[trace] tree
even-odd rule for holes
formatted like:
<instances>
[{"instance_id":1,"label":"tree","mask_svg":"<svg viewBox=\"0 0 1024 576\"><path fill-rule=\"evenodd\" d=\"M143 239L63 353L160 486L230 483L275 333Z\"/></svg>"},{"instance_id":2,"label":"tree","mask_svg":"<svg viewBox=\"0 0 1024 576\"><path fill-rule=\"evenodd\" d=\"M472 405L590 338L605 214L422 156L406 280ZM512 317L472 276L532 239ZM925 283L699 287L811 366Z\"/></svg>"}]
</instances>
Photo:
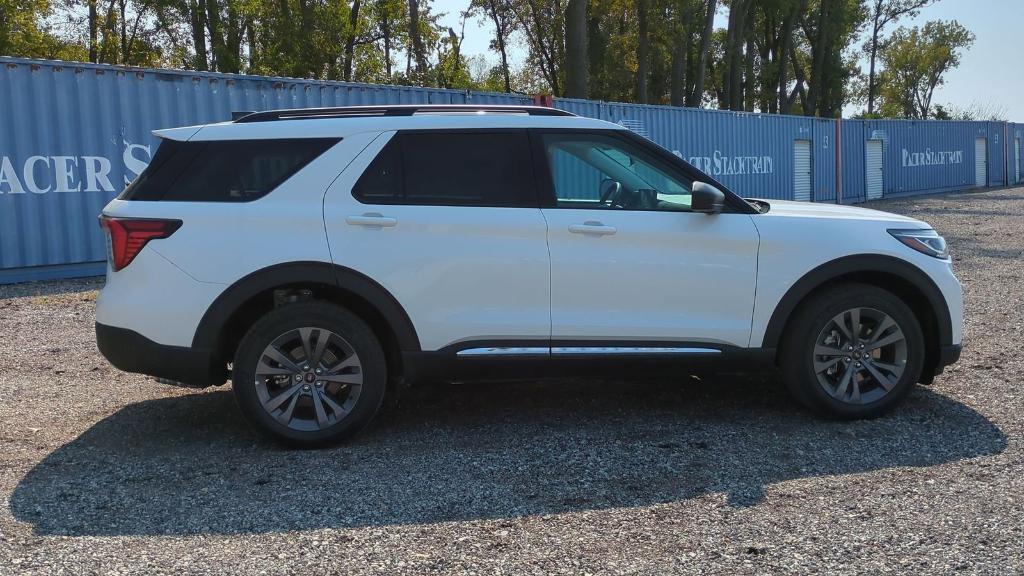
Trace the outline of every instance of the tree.
<instances>
[{"instance_id":1,"label":"tree","mask_svg":"<svg viewBox=\"0 0 1024 576\"><path fill-rule=\"evenodd\" d=\"M840 114L845 101L847 84L854 75L855 63L851 60L844 60L844 50L851 42L867 17L861 0L808 0L808 10L802 14L801 28L806 42L793 58L798 94L802 104L804 114L808 116L834 117ZM806 74L804 68L806 62L810 62L810 72ZM805 80L807 87L805 92L802 87Z\"/></svg>"},{"instance_id":2,"label":"tree","mask_svg":"<svg viewBox=\"0 0 1024 576\"><path fill-rule=\"evenodd\" d=\"M881 60L885 68L882 73L880 94L882 98L881 111L883 115L927 119L932 111L932 100L936 88L944 84L946 73L959 65L961 52L973 45L974 35L956 21L929 21L921 28L900 28L895 31L880 54Z\"/></svg>"},{"instance_id":3,"label":"tree","mask_svg":"<svg viewBox=\"0 0 1024 576\"><path fill-rule=\"evenodd\" d=\"M371 65L372 60L368 54L363 63L367 69L356 75L361 81L391 83L395 81L394 75L395 55L398 48L408 44L407 8L404 0L374 0L369 6L370 13L366 16L370 27L367 42L378 55L377 65Z\"/></svg>"},{"instance_id":4,"label":"tree","mask_svg":"<svg viewBox=\"0 0 1024 576\"><path fill-rule=\"evenodd\" d=\"M868 116L874 113L875 98L877 93L876 74L876 61L882 41L882 35L886 26L896 23L900 18L916 16L919 10L933 3L938 0L871 0L869 17L871 22L870 34L865 45L865 51L869 58L869 71L867 91L868 107Z\"/></svg>"},{"instance_id":5,"label":"tree","mask_svg":"<svg viewBox=\"0 0 1024 576\"><path fill-rule=\"evenodd\" d=\"M705 12L704 28L701 34L698 52L697 62L694 68L695 78L688 91L685 104L689 106L699 106L702 100L705 89L704 87L713 32L713 22L717 7L716 0L707 0L707 6Z\"/></svg>"},{"instance_id":6,"label":"tree","mask_svg":"<svg viewBox=\"0 0 1024 576\"><path fill-rule=\"evenodd\" d=\"M725 48L724 76L725 98L722 107L731 110L743 110L743 88L742 84L744 60L743 53L744 40L746 35L747 15L753 6L754 0L731 0L729 7L729 14Z\"/></svg>"},{"instance_id":7,"label":"tree","mask_svg":"<svg viewBox=\"0 0 1024 576\"><path fill-rule=\"evenodd\" d=\"M423 84L426 80L428 67L425 47L423 39L423 33L420 23L420 9L419 0L408 0L409 12L409 35L411 47L411 51L416 66L415 70L417 79L419 84Z\"/></svg>"},{"instance_id":8,"label":"tree","mask_svg":"<svg viewBox=\"0 0 1024 576\"><path fill-rule=\"evenodd\" d=\"M500 68L505 92L512 92L512 86L507 44L509 36L516 30L517 22L514 10L509 0L473 0L473 6L482 11L486 18L490 20L494 28L494 36L490 43L490 48L498 52L500 60Z\"/></svg>"},{"instance_id":9,"label":"tree","mask_svg":"<svg viewBox=\"0 0 1024 576\"><path fill-rule=\"evenodd\" d=\"M568 0L565 16L566 70L566 96L573 98L586 98L588 93L587 21L588 0ZM646 0L636 0L641 3Z\"/></svg>"},{"instance_id":10,"label":"tree","mask_svg":"<svg viewBox=\"0 0 1024 576\"><path fill-rule=\"evenodd\" d=\"M565 51L564 40L564 28L565 0L522 0L515 3L515 12L520 28L525 34L529 48L529 59L531 64L537 68L555 96L562 96L562 76Z\"/></svg>"},{"instance_id":11,"label":"tree","mask_svg":"<svg viewBox=\"0 0 1024 576\"><path fill-rule=\"evenodd\" d=\"M649 54L650 50L649 15L648 0L635 0L637 24L637 45L636 58L637 62L636 81L636 102L644 104L648 102L648 79L650 60Z\"/></svg>"}]
</instances>

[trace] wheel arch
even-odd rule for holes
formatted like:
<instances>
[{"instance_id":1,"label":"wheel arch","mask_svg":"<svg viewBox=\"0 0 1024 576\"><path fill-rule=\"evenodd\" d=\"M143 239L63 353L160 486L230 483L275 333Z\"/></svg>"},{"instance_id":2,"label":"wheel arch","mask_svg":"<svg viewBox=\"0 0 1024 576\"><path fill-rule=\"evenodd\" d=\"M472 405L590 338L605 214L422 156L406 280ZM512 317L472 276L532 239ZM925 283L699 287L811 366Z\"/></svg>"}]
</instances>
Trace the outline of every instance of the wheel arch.
<instances>
[{"instance_id":1,"label":"wheel arch","mask_svg":"<svg viewBox=\"0 0 1024 576\"><path fill-rule=\"evenodd\" d=\"M193 347L213 350L217 358L229 362L242 336L258 317L275 306L274 293L279 290L310 290L314 298L333 302L347 308L359 316L371 326L385 348L391 368L399 368L401 352L417 352L421 349L417 334L409 316L394 296L376 281L354 270L329 263L312 261L279 264L255 271L237 281L221 293L204 314L196 330L193 340Z\"/></svg>"},{"instance_id":2,"label":"wheel arch","mask_svg":"<svg viewBox=\"0 0 1024 576\"><path fill-rule=\"evenodd\" d=\"M856 282L873 285L891 292L900 298L911 308L921 325L926 341L926 356L922 381L930 382L939 361L940 347L952 344L952 324L945 298L937 286L926 273L912 264L894 257L874 254L863 254L843 257L823 264L807 273L796 282L778 302L769 320L763 340L762 347L778 349L789 322L800 305L815 293L834 285L846 282Z\"/></svg>"}]
</instances>

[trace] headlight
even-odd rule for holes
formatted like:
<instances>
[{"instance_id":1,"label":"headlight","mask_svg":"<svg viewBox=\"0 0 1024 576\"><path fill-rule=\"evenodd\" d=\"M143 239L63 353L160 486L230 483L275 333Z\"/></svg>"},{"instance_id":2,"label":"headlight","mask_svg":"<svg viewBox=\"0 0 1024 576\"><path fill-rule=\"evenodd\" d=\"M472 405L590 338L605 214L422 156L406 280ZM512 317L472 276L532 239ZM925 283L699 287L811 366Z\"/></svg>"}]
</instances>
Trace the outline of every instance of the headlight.
<instances>
[{"instance_id":1,"label":"headlight","mask_svg":"<svg viewBox=\"0 0 1024 576\"><path fill-rule=\"evenodd\" d=\"M949 255L945 239L935 231L931 229L906 230L902 229L889 229L888 232L898 240L907 246L917 251L930 256L941 259L946 259Z\"/></svg>"}]
</instances>

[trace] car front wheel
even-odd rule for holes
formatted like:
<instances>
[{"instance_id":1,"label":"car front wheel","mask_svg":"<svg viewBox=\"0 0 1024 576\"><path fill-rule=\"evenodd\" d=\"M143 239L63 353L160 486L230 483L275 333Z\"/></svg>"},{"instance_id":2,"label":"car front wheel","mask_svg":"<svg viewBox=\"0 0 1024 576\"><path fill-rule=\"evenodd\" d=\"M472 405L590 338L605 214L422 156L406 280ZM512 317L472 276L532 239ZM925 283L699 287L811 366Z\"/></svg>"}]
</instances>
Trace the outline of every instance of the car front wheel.
<instances>
[{"instance_id":1,"label":"car front wheel","mask_svg":"<svg viewBox=\"0 0 1024 576\"><path fill-rule=\"evenodd\" d=\"M862 284L845 284L819 292L801 307L787 329L780 358L786 385L797 400L817 412L840 418L869 418L883 414L901 401L920 378L925 354L925 344L920 324L910 308L896 295L874 286Z\"/></svg>"}]
</instances>

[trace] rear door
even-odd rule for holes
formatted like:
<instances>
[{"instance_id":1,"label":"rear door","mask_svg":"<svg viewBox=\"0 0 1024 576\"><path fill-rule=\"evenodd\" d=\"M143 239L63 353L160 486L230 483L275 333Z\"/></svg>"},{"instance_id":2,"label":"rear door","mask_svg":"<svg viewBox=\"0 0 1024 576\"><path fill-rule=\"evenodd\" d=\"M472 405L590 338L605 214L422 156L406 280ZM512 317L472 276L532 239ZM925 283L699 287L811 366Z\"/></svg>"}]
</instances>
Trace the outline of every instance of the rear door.
<instances>
[{"instance_id":1,"label":"rear door","mask_svg":"<svg viewBox=\"0 0 1024 576\"><path fill-rule=\"evenodd\" d=\"M417 332L423 350L437 350L451 345L459 349L501 341L533 341L546 348L550 330L549 303L549 266L545 221L539 208L528 134L523 130L455 131L385 132L368 146L331 186L325 198L324 215L333 262L368 276L389 291L406 310Z\"/></svg>"},{"instance_id":2,"label":"rear door","mask_svg":"<svg viewBox=\"0 0 1024 576\"><path fill-rule=\"evenodd\" d=\"M691 176L648 150L655 145L619 135L614 131L556 131L536 133L538 165L545 166L545 216L548 222L551 265L552 352L598 351L647 353L652 346L683 354L707 352L700 344L748 347L754 297L759 236L749 214L736 213L708 214L689 212Z\"/></svg>"}]
</instances>

